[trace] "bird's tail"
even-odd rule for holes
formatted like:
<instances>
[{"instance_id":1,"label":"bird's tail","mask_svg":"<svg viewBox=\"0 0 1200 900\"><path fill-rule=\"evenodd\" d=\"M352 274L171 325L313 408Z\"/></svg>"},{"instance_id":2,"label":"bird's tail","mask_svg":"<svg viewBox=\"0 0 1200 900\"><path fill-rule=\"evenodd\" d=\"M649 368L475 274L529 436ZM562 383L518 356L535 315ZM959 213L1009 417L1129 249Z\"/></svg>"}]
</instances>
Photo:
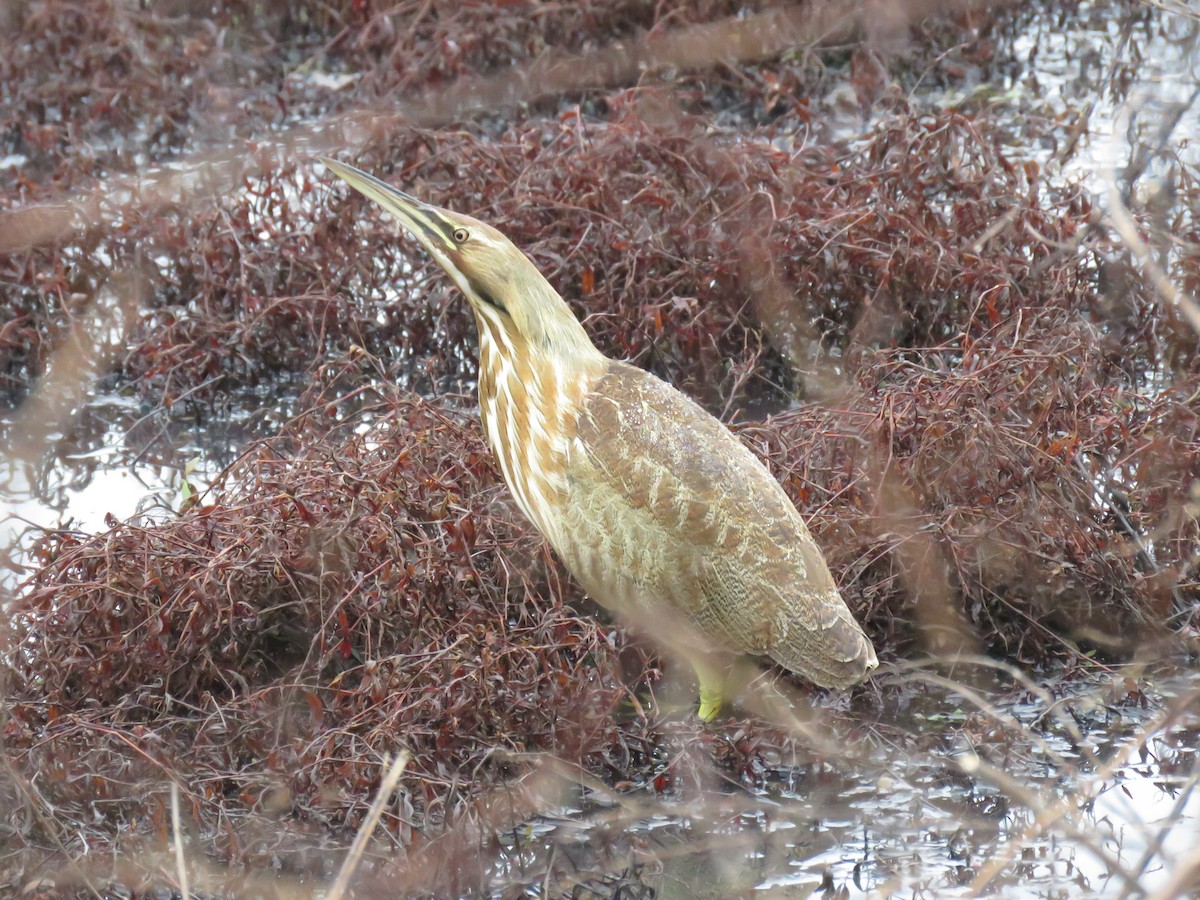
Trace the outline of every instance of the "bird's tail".
<instances>
[{"instance_id":1,"label":"bird's tail","mask_svg":"<svg viewBox=\"0 0 1200 900\"><path fill-rule=\"evenodd\" d=\"M781 630L781 638L770 651L769 656L781 665L822 687L831 688L847 688L864 680L878 665L877 655L870 640L855 620L839 594L835 594L820 604L822 614L814 629L812 621L788 621Z\"/></svg>"}]
</instances>

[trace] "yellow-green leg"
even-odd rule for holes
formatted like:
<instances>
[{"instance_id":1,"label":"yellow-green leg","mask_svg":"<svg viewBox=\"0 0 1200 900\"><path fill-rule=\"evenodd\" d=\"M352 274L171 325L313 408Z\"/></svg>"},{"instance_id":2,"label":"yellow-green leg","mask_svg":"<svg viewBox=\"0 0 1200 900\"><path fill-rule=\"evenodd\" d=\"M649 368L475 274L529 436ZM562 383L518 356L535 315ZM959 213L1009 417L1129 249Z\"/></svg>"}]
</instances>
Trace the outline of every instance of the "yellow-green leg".
<instances>
[{"instance_id":1,"label":"yellow-green leg","mask_svg":"<svg viewBox=\"0 0 1200 900\"><path fill-rule=\"evenodd\" d=\"M698 717L705 722L710 722L718 715L725 698L725 674L721 667L715 667L706 662L693 658L692 664L699 680L699 702Z\"/></svg>"}]
</instances>

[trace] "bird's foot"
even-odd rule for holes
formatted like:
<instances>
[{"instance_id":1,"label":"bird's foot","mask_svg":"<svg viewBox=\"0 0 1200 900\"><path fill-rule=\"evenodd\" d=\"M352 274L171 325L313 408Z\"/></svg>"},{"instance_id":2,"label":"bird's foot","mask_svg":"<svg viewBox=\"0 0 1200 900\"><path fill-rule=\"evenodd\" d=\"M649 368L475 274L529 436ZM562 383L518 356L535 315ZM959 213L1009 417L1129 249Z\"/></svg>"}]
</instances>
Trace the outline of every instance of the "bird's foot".
<instances>
[{"instance_id":1,"label":"bird's foot","mask_svg":"<svg viewBox=\"0 0 1200 900\"><path fill-rule=\"evenodd\" d=\"M700 679L700 699L698 711L698 718L704 722L711 722L719 713L724 701L724 686L723 679L709 680L702 675Z\"/></svg>"}]
</instances>

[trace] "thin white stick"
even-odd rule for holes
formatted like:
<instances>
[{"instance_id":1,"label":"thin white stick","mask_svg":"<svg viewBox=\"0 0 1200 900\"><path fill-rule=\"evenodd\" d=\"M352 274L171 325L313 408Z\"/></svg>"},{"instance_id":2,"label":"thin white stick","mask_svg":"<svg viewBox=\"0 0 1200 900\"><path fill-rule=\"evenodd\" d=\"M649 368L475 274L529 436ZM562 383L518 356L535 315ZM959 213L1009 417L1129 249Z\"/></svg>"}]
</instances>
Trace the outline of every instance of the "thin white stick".
<instances>
[{"instance_id":1,"label":"thin white stick","mask_svg":"<svg viewBox=\"0 0 1200 900\"><path fill-rule=\"evenodd\" d=\"M367 842L377 825L386 804L390 799L402 774L408 764L410 757L407 751L402 751L392 763L373 801L366 818L356 834L354 841L333 885L327 896L327 900L341 900L360 861Z\"/></svg>"},{"instance_id":2,"label":"thin white stick","mask_svg":"<svg viewBox=\"0 0 1200 900\"><path fill-rule=\"evenodd\" d=\"M171 790L172 840L174 850L178 881L182 900L190 900L190 892L181 834L181 821L179 805L179 788L177 782L171 782Z\"/></svg>"}]
</instances>

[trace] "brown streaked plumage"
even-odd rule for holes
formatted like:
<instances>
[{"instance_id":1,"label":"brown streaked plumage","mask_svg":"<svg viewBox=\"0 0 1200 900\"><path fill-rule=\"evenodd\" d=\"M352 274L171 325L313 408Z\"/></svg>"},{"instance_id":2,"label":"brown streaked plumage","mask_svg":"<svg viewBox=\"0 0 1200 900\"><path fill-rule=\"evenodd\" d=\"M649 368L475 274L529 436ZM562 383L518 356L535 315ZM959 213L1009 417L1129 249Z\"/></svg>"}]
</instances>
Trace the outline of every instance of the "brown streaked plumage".
<instances>
[{"instance_id":1,"label":"brown streaked plumage","mask_svg":"<svg viewBox=\"0 0 1200 900\"><path fill-rule=\"evenodd\" d=\"M712 719L721 704L721 679L707 660L732 653L764 656L824 687L847 687L861 681L877 664L874 649L846 606L804 522L770 473L722 424L689 399L651 374L601 355L565 303L526 256L497 230L473 218L426 204L351 166L325 159L335 173L395 216L439 262L467 297L480 329L480 411L485 433L515 500L590 595L691 659L701 679L701 718Z\"/></svg>"}]
</instances>

